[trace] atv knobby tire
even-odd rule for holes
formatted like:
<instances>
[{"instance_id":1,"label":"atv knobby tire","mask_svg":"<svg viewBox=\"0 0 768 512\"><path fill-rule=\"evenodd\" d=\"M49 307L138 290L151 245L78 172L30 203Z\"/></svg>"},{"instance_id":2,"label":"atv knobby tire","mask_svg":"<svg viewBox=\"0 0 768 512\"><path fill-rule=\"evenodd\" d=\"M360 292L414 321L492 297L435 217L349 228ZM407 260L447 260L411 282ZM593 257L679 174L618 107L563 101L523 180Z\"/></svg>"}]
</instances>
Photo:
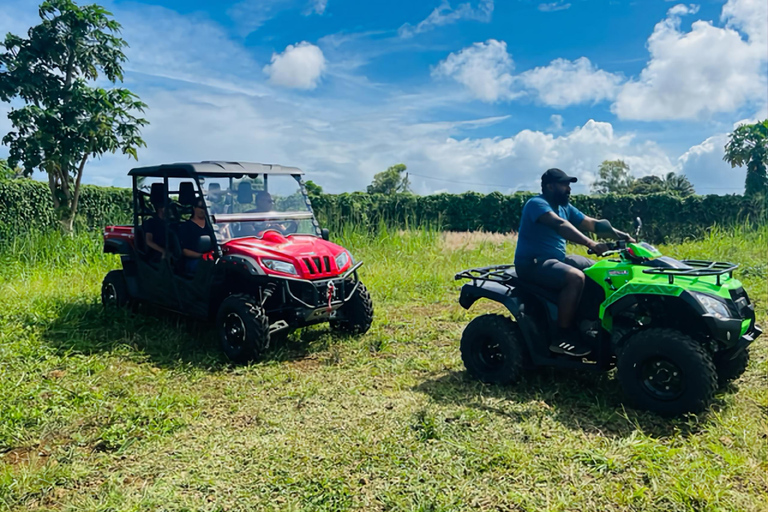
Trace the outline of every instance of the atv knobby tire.
<instances>
[{"instance_id":1,"label":"atv knobby tire","mask_svg":"<svg viewBox=\"0 0 768 512\"><path fill-rule=\"evenodd\" d=\"M332 330L349 334L364 334L369 330L372 324L374 312L373 303L371 296L364 284L361 281L348 302L343 305L337 312L338 318L330 320L330 326Z\"/></svg>"},{"instance_id":2,"label":"atv knobby tire","mask_svg":"<svg viewBox=\"0 0 768 512\"><path fill-rule=\"evenodd\" d=\"M736 379L742 375L747 368L750 356L748 347L742 350L732 359L726 354L716 354L714 360L715 365L718 377L718 382L721 387Z\"/></svg>"},{"instance_id":3,"label":"atv knobby tire","mask_svg":"<svg viewBox=\"0 0 768 512\"><path fill-rule=\"evenodd\" d=\"M242 363L257 359L269 348L269 321L264 311L253 296L245 294L234 294L226 298L222 303L217 314L216 322L222 350L233 362Z\"/></svg>"},{"instance_id":4,"label":"atv knobby tire","mask_svg":"<svg viewBox=\"0 0 768 512\"><path fill-rule=\"evenodd\" d=\"M619 380L628 403L635 408L648 410L663 416L676 416L688 413L699 413L710 405L718 385L716 368L708 351L694 339L674 329L655 328L639 332L627 339L617 365Z\"/></svg>"},{"instance_id":5,"label":"atv knobby tire","mask_svg":"<svg viewBox=\"0 0 768 512\"><path fill-rule=\"evenodd\" d=\"M475 318L467 326L462 335L460 349L463 362L470 376L485 383L505 384L517 382L522 376L529 357L521 332L516 323L506 316L495 314L487 314Z\"/></svg>"},{"instance_id":6,"label":"atv knobby tire","mask_svg":"<svg viewBox=\"0 0 768 512\"><path fill-rule=\"evenodd\" d=\"M103 306L108 309L117 309L127 307L131 301L126 284L124 275L122 270L111 270L105 277L102 284L101 293L101 297Z\"/></svg>"}]
</instances>

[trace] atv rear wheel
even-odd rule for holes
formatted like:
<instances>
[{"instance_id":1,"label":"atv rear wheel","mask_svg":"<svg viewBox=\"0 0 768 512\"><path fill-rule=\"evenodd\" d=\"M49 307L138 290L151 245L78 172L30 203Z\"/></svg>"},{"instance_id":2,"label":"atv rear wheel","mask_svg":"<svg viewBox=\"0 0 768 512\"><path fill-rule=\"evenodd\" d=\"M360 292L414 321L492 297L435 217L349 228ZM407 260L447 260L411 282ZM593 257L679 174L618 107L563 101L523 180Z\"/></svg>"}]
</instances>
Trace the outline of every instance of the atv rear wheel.
<instances>
[{"instance_id":1,"label":"atv rear wheel","mask_svg":"<svg viewBox=\"0 0 768 512\"><path fill-rule=\"evenodd\" d=\"M517 324L508 317L496 314L486 314L473 319L467 326L462 335L460 349L463 362L470 376L483 382L489 383L504 384L516 382L521 378L529 357L521 332Z\"/></svg>"},{"instance_id":2,"label":"atv rear wheel","mask_svg":"<svg viewBox=\"0 0 768 512\"><path fill-rule=\"evenodd\" d=\"M131 300L129 295L124 275L122 270L111 270L105 277L102 284L101 293L101 297L103 306L108 309L118 309L128 306Z\"/></svg>"},{"instance_id":3,"label":"atv rear wheel","mask_svg":"<svg viewBox=\"0 0 768 512\"><path fill-rule=\"evenodd\" d=\"M264 353L269 345L269 324L267 316L254 297L244 294L235 294L228 297L223 301L219 309L216 320L222 349L230 360L241 363L256 359Z\"/></svg>"},{"instance_id":4,"label":"atv rear wheel","mask_svg":"<svg viewBox=\"0 0 768 512\"><path fill-rule=\"evenodd\" d=\"M743 348L732 360L727 353L714 355L714 361L718 377L718 382L721 387L736 379L742 375L747 368L750 356L748 348Z\"/></svg>"},{"instance_id":5,"label":"atv rear wheel","mask_svg":"<svg viewBox=\"0 0 768 512\"><path fill-rule=\"evenodd\" d=\"M618 377L627 400L634 408L649 410L664 416L675 416L687 413L699 413L711 404L717 385L717 372L709 352L699 343L690 337L674 329L656 328L642 331L630 337L626 342L618 362Z\"/></svg>"},{"instance_id":6,"label":"atv rear wheel","mask_svg":"<svg viewBox=\"0 0 768 512\"><path fill-rule=\"evenodd\" d=\"M357 288L348 302L343 305L337 312L338 318L330 320L330 326L332 330L352 334L364 334L369 330L372 324L374 312L373 303L371 296L364 284L360 282Z\"/></svg>"}]
</instances>

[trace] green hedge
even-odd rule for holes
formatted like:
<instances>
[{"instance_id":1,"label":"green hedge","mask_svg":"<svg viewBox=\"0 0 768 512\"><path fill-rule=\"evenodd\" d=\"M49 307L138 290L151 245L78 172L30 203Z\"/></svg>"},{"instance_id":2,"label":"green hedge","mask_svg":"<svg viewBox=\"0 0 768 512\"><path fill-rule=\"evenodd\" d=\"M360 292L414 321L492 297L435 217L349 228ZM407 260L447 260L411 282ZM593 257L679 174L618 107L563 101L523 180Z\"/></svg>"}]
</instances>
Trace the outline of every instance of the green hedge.
<instances>
[{"instance_id":1,"label":"green hedge","mask_svg":"<svg viewBox=\"0 0 768 512\"><path fill-rule=\"evenodd\" d=\"M486 195L467 191L463 194L440 194L421 196L403 194L394 196L362 193L312 195L312 204L321 224L332 229L349 222L375 229L381 221L403 227L429 225L445 230L505 232L517 230L523 205L534 193L520 193L506 195L496 192ZM594 217L607 218L619 229L632 230L632 220L639 215L644 221L644 238L654 241L675 240L698 236L705 230L715 224L727 226L747 222L754 224L766 222L766 206L764 201L733 195L692 196L687 198L659 194L644 196L572 196L572 202L585 213ZM56 228L57 224L47 184L31 180L0 181L0 236L5 237L26 231ZM131 222L130 190L86 185L82 190L77 223L78 227L99 229L105 224Z\"/></svg>"},{"instance_id":2,"label":"green hedge","mask_svg":"<svg viewBox=\"0 0 768 512\"><path fill-rule=\"evenodd\" d=\"M0 235L3 239L16 234L37 230L58 229L58 223L51 198L51 193L47 184L29 179L17 179L19 180L0 181ZM108 223L130 223L132 218L131 207L131 191L127 189L84 185L80 194L76 223L77 228L99 228Z\"/></svg>"}]
</instances>

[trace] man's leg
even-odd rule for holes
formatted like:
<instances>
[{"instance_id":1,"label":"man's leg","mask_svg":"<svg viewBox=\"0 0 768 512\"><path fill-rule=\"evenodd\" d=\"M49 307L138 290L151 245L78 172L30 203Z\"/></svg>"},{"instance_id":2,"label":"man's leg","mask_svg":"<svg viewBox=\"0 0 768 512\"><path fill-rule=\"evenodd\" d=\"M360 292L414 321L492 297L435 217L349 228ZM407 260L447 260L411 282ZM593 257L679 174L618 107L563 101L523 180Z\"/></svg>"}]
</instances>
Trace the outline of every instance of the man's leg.
<instances>
[{"instance_id":1,"label":"man's leg","mask_svg":"<svg viewBox=\"0 0 768 512\"><path fill-rule=\"evenodd\" d=\"M572 325L584 287L585 277L581 271L568 263L554 259L550 259L530 267L526 266L519 269L518 275L534 283L547 288L560 290L558 301L558 331L550 346L551 351L579 357L589 354L590 349L579 342L578 337L574 332Z\"/></svg>"},{"instance_id":2,"label":"man's leg","mask_svg":"<svg viewBox=\"0 0 768 512\"><path fill-rule=\"evenodd\" d=\"M564 288L560 291L558 303L558 327L562 330L567 330L571 328L581 297L584 288L585 278L584 273L577 269L572 267L563 271L565 275L564 278L565 284Z\"/></svg>"}]
</instances>

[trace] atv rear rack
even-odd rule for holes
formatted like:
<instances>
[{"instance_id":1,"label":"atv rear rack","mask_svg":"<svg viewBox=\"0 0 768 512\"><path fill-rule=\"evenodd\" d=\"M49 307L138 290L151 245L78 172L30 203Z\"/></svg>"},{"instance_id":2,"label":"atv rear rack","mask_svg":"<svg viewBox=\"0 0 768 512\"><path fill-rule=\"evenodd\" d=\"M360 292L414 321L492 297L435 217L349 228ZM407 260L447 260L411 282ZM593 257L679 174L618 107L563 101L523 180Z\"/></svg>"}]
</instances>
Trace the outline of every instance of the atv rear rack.
<instances>
[{"instance_id":1,"label":"atv rear rack","mask_svg":"<svg viewBox=\"0 0 768 512\"><path fill-rule=\"evenodd\" d=\"M506 283L513 279L513 276L509 275L506 271L515 266L513 265L496 265L498 266L493 266L478 268L468 269L455 274L454 280L467 279L498 282L501 283Z\"/></svg>"},{"instance_id":2,"label":"atv rear rack","mask_svg":"<svg viewBox=\"0 0 768 512\"><path fill-rule=\"evenodd\" d=\"M729 274L729 278L733 278L733 271L740 265L727 262L715 262L700 260L682 260L682 263L694 268L688 269L658 268L645 269L642 273L651 274L660 274L669 276L669 284L673 284L675 276L691 277L708 276L712 275L717 276L717 285L721 286L720 276L724 274Z\"/></svg>"}]
</instances>

